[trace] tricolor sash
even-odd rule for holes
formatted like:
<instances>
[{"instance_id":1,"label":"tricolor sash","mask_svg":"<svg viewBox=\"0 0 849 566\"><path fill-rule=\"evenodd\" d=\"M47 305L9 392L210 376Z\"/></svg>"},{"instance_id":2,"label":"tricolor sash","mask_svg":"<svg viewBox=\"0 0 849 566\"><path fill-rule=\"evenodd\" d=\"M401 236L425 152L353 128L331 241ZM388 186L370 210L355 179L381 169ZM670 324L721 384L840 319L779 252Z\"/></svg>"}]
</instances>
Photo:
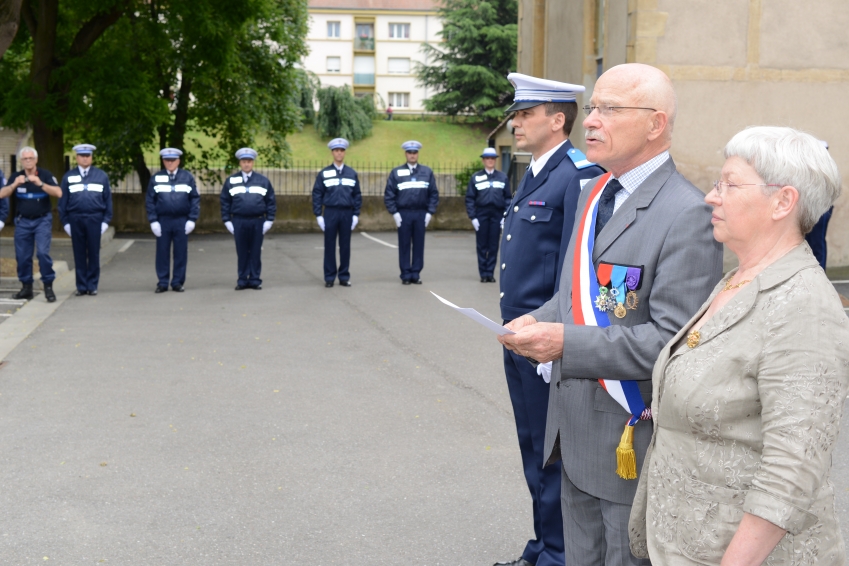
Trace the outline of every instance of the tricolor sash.
<instances>
[{"instance_id":1,"label":"tricolor sash","mask_svg":"<svg viewBox=\"0 0 849 566\"><path fill-rule=\"evenodd\" d=\"M585 208L579 220L576 245L572 268L572 303L574 324L581 325L607 327L611 324L607 313L599 310L594 303L594 298L599 295L599 284L593 262L593 255L596 219L599 201L604 188L611 177L611 173L606 173L599 180L591 191ZM636 382L629 380L598 379L600 384L631 416L627 423L617 450L617 474L624 479L636 479L636 461L633 449L633 428L640 419L646 420L651 418L651 411L644 404ZM609 278L613 273L601 274ZM617 279L620 274L616 272Z\"/></svg>"}]
</instances>

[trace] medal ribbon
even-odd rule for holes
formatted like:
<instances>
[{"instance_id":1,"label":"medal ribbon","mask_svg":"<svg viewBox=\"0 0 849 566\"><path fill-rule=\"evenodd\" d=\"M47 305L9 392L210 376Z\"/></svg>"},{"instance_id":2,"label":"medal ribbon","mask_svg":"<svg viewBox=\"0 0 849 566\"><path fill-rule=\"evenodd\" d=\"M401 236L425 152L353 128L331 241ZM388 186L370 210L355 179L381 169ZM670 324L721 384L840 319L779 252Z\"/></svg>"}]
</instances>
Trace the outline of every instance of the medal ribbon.
<instances>
[{"instance_id":1,"label":"medal ribbon","mask_svg":"<svg viewBox=\"0 0 849 566\"><path fill-rule=\"evenodd\" d=\"M611 278L611 282L612 288L615 288L618 292L615 296L617 303L624 304L625 298L625 281L628 269L627 267L617 265L612 267Z\"/></svg>"},{"instance_id":2,"label":"medal ribbon","mask_svg":"<svg viewBox=\"0 0 849 566\"><path fill-rule=\"evenodd\" d=\"M595 306L593 298L599 294L599 284L593 262L593 254L596 218L598 210L598 204L603 190L612 175L608 173L601 177L591 191L585 208L579 220L576 245L572 267L572 298L573 320L576 325L606 327L610 326L610 320L607 314L598 310ZM599 383L631 416L625 428L617 452L617 474L626 479L636 479L636 464L633 448L633 427L640 419L646 420L651 418L651 411L645 405L635 381L623 380L600 379ZM617 300L624 301L624 282L627 277L627 269L616 266L611 271L611 284L623 287ZM614 279L620 271L622 275L617 285Z\"/></svg>"}]
</instances>

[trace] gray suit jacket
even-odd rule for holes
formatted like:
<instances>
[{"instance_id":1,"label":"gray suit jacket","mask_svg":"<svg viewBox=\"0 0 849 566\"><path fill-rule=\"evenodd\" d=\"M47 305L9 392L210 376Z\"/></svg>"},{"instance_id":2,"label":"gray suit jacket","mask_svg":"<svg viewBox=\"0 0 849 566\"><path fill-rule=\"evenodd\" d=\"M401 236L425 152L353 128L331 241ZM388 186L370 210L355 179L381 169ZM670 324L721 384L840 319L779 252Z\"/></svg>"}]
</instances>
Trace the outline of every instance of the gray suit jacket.
<instances>
[{"instance_id":1,"label":"gray suit jacket","mask_svg":"<svg viewBox=\"0 0 849 566\"><path fill-rule=\"evenodd\" d=\"M597 238L593 256L596 270L600 262L643 267L642 283L638 291L639 305L622 319L610 315L611 326L603 328L573 324L572 312L572 268L577 230L573 231L563 264L558 293L539 309L530 313L539 322L564 322L564 349L562 358L553 364L545 443L546 465L562 458L564 471L575 486L595 497L622 504L632 504L638 481L620 479L616 474L616 449L629 416L597 382L598 378L637 380L646 405L650 407L652 368L662 348L693 315L722 276L722 247L713 238L710 207L704 203L704 194L679 174L671 158L644 181L614 214ZM641 470L644 456L652 434L651 422L639 422L635 428L634 448L637 455L637 470ZM587 184L578 203L578 214L582 214L596 179Z\"/></svg>"}]
</instances>

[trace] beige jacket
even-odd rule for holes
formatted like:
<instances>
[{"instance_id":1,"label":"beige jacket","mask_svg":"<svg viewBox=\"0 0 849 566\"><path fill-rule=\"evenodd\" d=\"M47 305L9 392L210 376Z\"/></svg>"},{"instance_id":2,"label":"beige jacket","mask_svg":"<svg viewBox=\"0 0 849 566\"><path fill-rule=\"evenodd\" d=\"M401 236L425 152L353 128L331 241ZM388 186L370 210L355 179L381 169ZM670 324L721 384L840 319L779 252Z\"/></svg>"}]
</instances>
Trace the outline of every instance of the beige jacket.
<instances>
[{"instance_id":1,"label":"beige jacket","mask_svg":"<svg viewBox=\"0 0 849 566\"><path fill-rule=\"evenodd\" d=\"M692 349L686 346L686 335L733 273L720 282L702 308L662 351L653 371L654 434L646 455L630 520L631 549L637 557L650 557L654 565L719 564L745 512L761 517L788 531L765 563L770 565L845 564L845 548L835 516L833 487L829 480L832 454L849 385L849 322L836 293L805 242L769 266L702 327L699 345Z\"/></svg>"}]
</instances>

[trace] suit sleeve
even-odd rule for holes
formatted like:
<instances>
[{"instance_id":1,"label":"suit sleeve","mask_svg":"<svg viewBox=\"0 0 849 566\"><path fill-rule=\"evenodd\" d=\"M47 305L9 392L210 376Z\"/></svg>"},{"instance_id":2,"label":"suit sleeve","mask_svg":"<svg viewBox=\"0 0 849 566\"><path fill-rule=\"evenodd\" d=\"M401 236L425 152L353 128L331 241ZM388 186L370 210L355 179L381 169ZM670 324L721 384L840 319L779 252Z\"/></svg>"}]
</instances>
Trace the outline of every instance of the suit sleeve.
<instances>
[{"instance_id":1,"label":"suit sleeve","mask_svg":"<svg viewBox=\"0 0 849 566\"><path fill-rule=\"evenodd\" d=\"M324 196L325 188L323 181L322 173L320 171L316 178L312 192L312 202L314 214L317 217L322 215L323 198Z\"/></svg>"},{"instance_id":2,"label":"suit sleeve","mask_svg":"<svg viewBox=\"0 0 849 566\"><path fill-rule=\"evenodd\" d=\"M650 379L654 364L662 348L686 323L709 295L722 273L722 247L713 238L710 209L706 204L699 204L682 211L674 221L658 257L655 275L647 300L651 322L628 327L619 325L602 327L567 324L564 328L564 352L561 367L565 378L641 380Z\"/></svg>"},{"instance_id":3,"label":"suit sleeve","mask_svg":"<svg viewBox=\"0 0 849 566\"><path fill-rule=\"evenodd\" d=\"M113 217L113 202L110 183L107 176L104 183L103 196L105 208L104 216L102 222L109 224Z\"/></svg>"},{"instance_id":4,"label":"suit sleeve","mask_svg":"<svg viewBox=\"0 0 849 566\"><path fill-rule=\"evenodd\" d=\"M465 203L467 214L470 219L475 219L476 217L475 203L477 192L474 180L474 174L470 179L467 186L465 198Z\"/></svg>"},{"instance_id":5,"label":"suit sleeve","mask_svg":"<svg viewBox=\"0 0 849 566\"><path fill-rule=\"evenodd\" d=\"M435 214L438 206L439 199L439 195L435 177L435 176L431 169L430 174L430 184L428 188L428 196L429 196L427 213L428 211L431 215Z\"/></svg>"},{"instance_id":6,"label":"suit sleeve","mask_svg":"<svg viewBox=\"0 0 849 566\"><path fill-rule=\"evenodd\" d=\"M276 206L276 198L274 190L270 180L266 182L268 190L265 197L266 209L266 220L271 221L275 221L277 207Z\"/></svg>"},{"instance_id":7,"label":"suit sleeve","mask_svg":"<svg viewBox=\"0 0 849 566\"><path fill-rule=\"evenodd\" d=\"M226 223L231 220L232 198L230 191L231 186L229 178L225 181L220 194L220 202L222 222Z\"/></svg>"},{"instance_id":8,"label":"suit sleeve","mask_svg":"<svg viewBox=\"0 0 849 566\"><path fill-rule=\"evenodd\" d=\"M9 198L2 198L0 201L0 222L6 222L9 212Z\"/></svg>"},{"instance_id":9,"label":"suit sleeve","mask_svg":"<svg viewBox=\"0 0 849 566\"><path fill-rule=\"evenodd\" d=\"M397 185L393 173L390 171L385 189L384 198L385 206L390 214L394 214L398 211L396 202L398 193Z\"/></svg>"},{"instance_id":10,"label":"suit sleeve","mask_svg":"<svg viewBox=\"0 0 849 566\"><path fill-rule=\"evenodd\" d=\"M68 195L69 194L68 189L69 184L67 175L65 175L60 186L62 193L58 201L57 207L59 212L60 224L63 226L68 223L67 213Z\"/></svg>"},{"instance_id":11,"label":"suit sleeve","mask_svg":"<svg viewBox=\"0 0 849 566\"><path fill-rule=\"evenodd\" d=\"M190 210L188 219L196 223L199 218L200 210L200 203L201 199L196 184L194 177L192 177L190 183L192 190L189 194L190 200Z\"/></svg>"},{"instance_id":12,"label":"suit sleeve","mask_svg":"<svg viewBox=\"0 0 849 566\"><path fill-rule=\"evenodd\" d=\"M359 216L361 211L362 201L362 197L361 188L357 173L354 173L355 183L352 193L354 203L354 216Z\"/></svg>"},{"instance_id":13,"label":"suit sleeve","mask_svg":"<svg viewBox=\"0 0 849 566\"><path fill-rule=\"evenodd\" d=\"M156 211L156 194L154 189L155 179L155 175L152 175L147 188L145 203L149 223L158 222L158 215Z\"/></svg>"}]
</instances>

